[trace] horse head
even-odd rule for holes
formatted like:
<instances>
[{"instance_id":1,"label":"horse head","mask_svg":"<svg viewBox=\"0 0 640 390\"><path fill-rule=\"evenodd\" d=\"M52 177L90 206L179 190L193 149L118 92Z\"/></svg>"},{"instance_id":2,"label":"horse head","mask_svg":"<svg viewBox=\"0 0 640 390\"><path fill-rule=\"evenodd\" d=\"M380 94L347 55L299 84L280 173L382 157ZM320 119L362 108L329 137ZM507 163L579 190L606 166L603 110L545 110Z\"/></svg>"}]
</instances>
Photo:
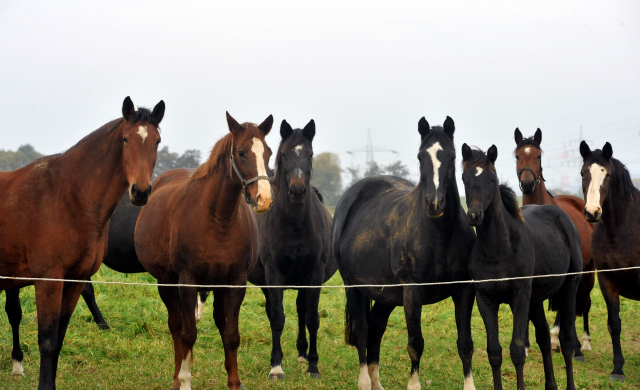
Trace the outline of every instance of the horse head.
<instances>
[{"instance_id":1,"label":"horse head","mask_svg":"<svg viewBox=\"0 0 640 390\"><path fill-rule=\"evenodd\" d=\"M543 178L542 173L541 157L542 151L540 146L542 134L540 128L537 129L533 137L523 138L522 134L518 128L516 128L514 134L515 141L517 145L514 154L516 159L518 180L521 191L526 195L531 195L535 190Z\"/></svg>"},{"instance_id":2,"label":"horse head","mask_svg":"<svg viewBox=\"0 0 640 390\"><path fill-rule=\"evenodd\" d=\"M482 222L486 210L493 202L497 193L499 193L499 183L495 167L495 162L497 158L497 148L494 144L489 148L486 154L478 149L472 150L466 143L462 145L463 167L463 172L462 177L465 188L466 200L468 208L467 216L469 224L473 226L479 226Z\"/></svg>"},{"instance_id":3,"label":"horse head","mask_svg":"<svg viewBox=\"0 0 640 390\"><path fill-rule=\"evenodd\" d=\"M614 165L612 159L612 148L609 142L606 142L602 149L591 150L585 141L582 141L580 145L580 152L583 159L583 165L581 171L583 192L586 205L583 214L588 222L599 222L602 214L602 207L609 189L609 179L614 170Z\"/></svg>"},{"instance_id":4,"label":"horse head","mask_svg":"<svg viewBox=\"0 0 640 390\"><path fill-rule=\"evenodd\" d=\"M303 129L292 129L290 125L283 119L281 126L280 133L282 138L276 158L278 180L284 179L287 189L287 193L291 202L298 205L303 204L310 191L310 185L313 155L313 151L312 142L315 135L315 123L312 119Z\"/></svg>"}]
</instances>

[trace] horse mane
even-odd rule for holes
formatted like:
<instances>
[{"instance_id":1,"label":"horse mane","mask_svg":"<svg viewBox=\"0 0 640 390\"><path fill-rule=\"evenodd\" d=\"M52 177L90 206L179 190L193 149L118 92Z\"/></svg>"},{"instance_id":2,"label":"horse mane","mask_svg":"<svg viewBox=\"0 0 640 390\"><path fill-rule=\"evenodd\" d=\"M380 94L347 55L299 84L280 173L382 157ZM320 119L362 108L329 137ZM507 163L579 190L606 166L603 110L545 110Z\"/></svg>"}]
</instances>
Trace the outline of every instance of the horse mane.
<instances>
[{"instance_id":1,"label":"horse mane","mask_svg":"<svg viewBox=\"0 0 640 390\"><path fill-rule=\"evenodd\" d=\"M543 151L539 143L535 142L533 136L530 137L522 139L524 140L518 144L514 150L514 155L516 151L522 147L529 145L530 146L534 146L539 149L542 153Z\"/></svg>"},{"instance_id":2,"label":"horse mane","mask_svg":"<svg viewBox=\"0 0 640 390\"><path fill-rule=\"evenodd\" d=\"M520 206L519 206L516 194L511 187L506 184L500 184L499 186L502 202L510 215L519 220L523 221L523 219Z\"/></svg>"},{"instance_id":3,"label":"horse mane","mask_svg":"<svg viewBox=\"0 0 640 390\"><path fill-rule=\"evenodd\" d=\"M280 141L277 151L275 159L275 173L274 184L278 189L284 180L284 176L282 158L282 151L292 147L292 145L297 145L302 144L305 140L310 143L308 139L304 135L302 129L295 129L290 136L285 139ZM310 176L312 173L313 169L311 169Z\"/></svg>"},{"instance_id":4,"label":"horse mane","mask_svg":"<svg viewBox=\"0 0 640 390\"><path fill-rule=\"evenodd\" d=\"M233 140L233 134L229 132L218 141L216 143L211 150L209 158L204 163L197 167L191 176L191 180L198 180L213 175L213 174L219 166L224 168L224 160L230 158L231 151L231 147Z\"/></svg>"},{"instance_id":5,"label":"horse mane","mask_svg":"<svg viewBox=\"0 0 640 390\"><path fill-rule=\"evenodd\" d=\"M463 172L473 168L480 167L484 168L487 166L495 174L495 168L486 155L484 151L476 147L472 147L472 156L467 160L463 160L462 165L463 163Z\"/></svg>"},{"instance_id":6,"label":"horse mane","mask_svg":"<svg viewBox=\"0 0 640 390\"><path fill-rule=\"evenodd\" d=\"M145 107L138 107L134 115L129 121L130 123L135 124L141 122L145 122L150 124L156 127L160 132L159 123L155 119L152 114L151 110Z\"/></svg>"},{"instance_id":7,"label":"horse mane","mask_svg":"<svg viewBox=\"0 0 640 390\"><path fill-rule=\"evenodd\" d=\"M629 172L626 166L620 161L614 158L610 158L613 164L614 170L612 178L612 183L619 191L623 193L627 200L640 200L640 190L634 186L634 185Z\"/></svg>"}]
</instances>

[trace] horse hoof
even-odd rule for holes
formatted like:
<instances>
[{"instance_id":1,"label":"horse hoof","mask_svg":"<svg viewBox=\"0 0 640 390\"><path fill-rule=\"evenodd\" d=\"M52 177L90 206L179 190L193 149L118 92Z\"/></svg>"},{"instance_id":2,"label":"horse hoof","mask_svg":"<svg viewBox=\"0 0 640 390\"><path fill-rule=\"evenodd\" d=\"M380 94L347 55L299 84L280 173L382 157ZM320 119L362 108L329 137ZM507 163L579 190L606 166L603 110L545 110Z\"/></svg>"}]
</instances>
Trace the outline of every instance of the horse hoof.
<instances>
[{"instance_id":1,"label":"horse hoof","mask_svg":"<svg viewBox=\"0 0 640 390\"><path fill-rule=\"evenodd\" d=\"M303 356L298 356L297 361L299 361L297 362L301 364L305 363L308 363L308 359Z\"/></svg>"},{"instance_id":2,"label":"horse hoof","mask_svg":"<svg viewBox=\"0 0 640 390\"><path fill-rule=\"evenodd\" d=\"M582 362L586 362L586 360L584 356L574 356L573 360L576 361Z\"/></svg>"},{"instance_id":3,"label":"horse hoof","mask_svg":"<svg viewBox=\"0 0 640 390\"><path fill-rule=\"evenodd\" d=\"M625 375L621 374L611 374L610 377L610 381L613 382L617 381L624 382L625 382Z\"/></svg>"},{"instance_id":4,"label":"horse hoof","mask_svg":"<svg viewBox=\"0 0 640 390\"><path fill-rule=\"evenodd\" d=\"M101 330L110 330L110 328L108 324L106 323L100 323L102 324L97 324L98 328Z\"/></svg>"},{"instance_id":5,"label":"horse hoof","mask_svg":"<svg viewBox=\"0 0 640 390\"><path fill-rule=\"evenodd\" d=\"M283 380L285 377L284 373L278 373L276 374L269 374L269 379L272 380Z\"/></svg>"},{"instance_id":6,"label":"horse hoof","mask_svg":"<svg viewBox=\"0 0 640 390\"><path fill-rule=\"evenodd\" d=\"M307 371L306 374L313 378L317 379L321 378L321 374L318 372L311 372Z\"/></svg>"}]
</instances>

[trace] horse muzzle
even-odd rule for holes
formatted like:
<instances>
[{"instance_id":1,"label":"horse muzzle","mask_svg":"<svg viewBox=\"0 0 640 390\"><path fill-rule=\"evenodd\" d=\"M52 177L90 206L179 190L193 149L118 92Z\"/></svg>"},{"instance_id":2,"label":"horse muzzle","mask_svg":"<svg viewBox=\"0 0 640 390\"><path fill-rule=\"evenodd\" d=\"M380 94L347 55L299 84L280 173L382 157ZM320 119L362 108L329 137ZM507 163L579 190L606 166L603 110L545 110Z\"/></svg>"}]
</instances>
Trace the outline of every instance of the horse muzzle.
<instances>
[{"instance_id":1,"label":"horse muzzle","mask_svg":"<svg viewBox=\"0 0 640 390\"><path fill-rule=\"evenodd\" d=\"M536 183L537 184L535 180L520 180L519 183L520 188L524 195L531 195L534 191L536 187Z\"/></svg>"},{"instance_id":2,"label":"horse muzzle","mask_svg":"<svg viewBox=\"0 0 640 390\"><path fill-rule=\"evenodd\" d=\"M294 204L303 204L305 199L306 199L307 194L307 190L305 185L290 185L288 192L288 197L289 195L290 201Z\"/></svg>"},{"instance_id":3,"label":"horse muzzle","mask_svg":"<svg viewBox=\"0 0 640 390\"><path fill-rule=\"evenodd\" d=\"M147 204L149 196L151 195L152 190L152 186L153 185L149 184L145 191L141 191L136 182L130 188L129 192L130 198L131 203L136 206L143 206Z\"/></svg>"},{"instance_id":4,"label":"horse muzzle","mask_svg":"<svg viewBox=\"0 0 640 390\"><path fill-rule=\"evenodd\" d=\"M468 223L471 226L478 226L482 223L483 219L483 214L482 210L477 209L473 208L469 208L468 213L467 211Z\"/></svg>"},{"instance_id":5,"label":"horse muzzle","mask_svg":"<svg viewBox=\"0 0 640 390\"><path fill-rule=\"evenodd\" d=\"M587 222L595 223L600 221L602 214L602 210L599 206L593 213L588 211L587 211L586 207L583 211L583 213Z\"/></svg>"},{"instance_id":6,"label":"horse muzzle","mask_svg":"<svg viewBox=\"0 0 640 390\"><path fill-rule=\"evenodd\" d=\"M427 209L427 216L434 218L441 217L443 214L445 206L445 200L443 196L438 196L436 200L430 201L429 197L426 197Z\"/></svg>"}]
</instances>

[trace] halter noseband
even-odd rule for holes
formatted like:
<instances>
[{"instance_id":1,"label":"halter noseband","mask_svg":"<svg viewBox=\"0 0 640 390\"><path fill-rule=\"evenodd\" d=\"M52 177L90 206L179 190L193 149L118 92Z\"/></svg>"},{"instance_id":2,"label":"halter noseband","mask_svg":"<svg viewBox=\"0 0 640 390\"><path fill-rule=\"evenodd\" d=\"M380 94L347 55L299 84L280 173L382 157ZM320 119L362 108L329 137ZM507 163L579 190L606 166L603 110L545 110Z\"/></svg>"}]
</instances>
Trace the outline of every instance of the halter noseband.
<instances>
[{"instance_id":1,"label":"halter noseband","mask_svg":"<svg viewBox=\"0 0 640 390\"><path fill-rule=\"evenodd\" d=\"M533 169L527 166L517 171L519 186L520 189L523 193L522 183L520 179L521 173L524 171L530 171L534 177L535 178L534 185L532 192L535 191L536 188L539 184L541 180L542 176L542 174L536 177L536 173L533 170Z\"/></svg>"},{"instance_id":2,"label":"halter noseband","mask_svg":"<svg viewBox=\"0 0 640 390\"><path fill-rule=\"evenodd\" d=\"M235 163L233 153L233 140L231 146L231 151L230 158L231 166L237 175L241 182L242 188L242 192L246 202L255 206L255 202L252 200L248 201L246 194L246 187L250 184L256 181L261 180L269 180L268 176L260 175L257 176L248 180L244 179L238 169ZM230 176L232 176L231 167L230 169Z\"/></svg>"}]
</instances>

